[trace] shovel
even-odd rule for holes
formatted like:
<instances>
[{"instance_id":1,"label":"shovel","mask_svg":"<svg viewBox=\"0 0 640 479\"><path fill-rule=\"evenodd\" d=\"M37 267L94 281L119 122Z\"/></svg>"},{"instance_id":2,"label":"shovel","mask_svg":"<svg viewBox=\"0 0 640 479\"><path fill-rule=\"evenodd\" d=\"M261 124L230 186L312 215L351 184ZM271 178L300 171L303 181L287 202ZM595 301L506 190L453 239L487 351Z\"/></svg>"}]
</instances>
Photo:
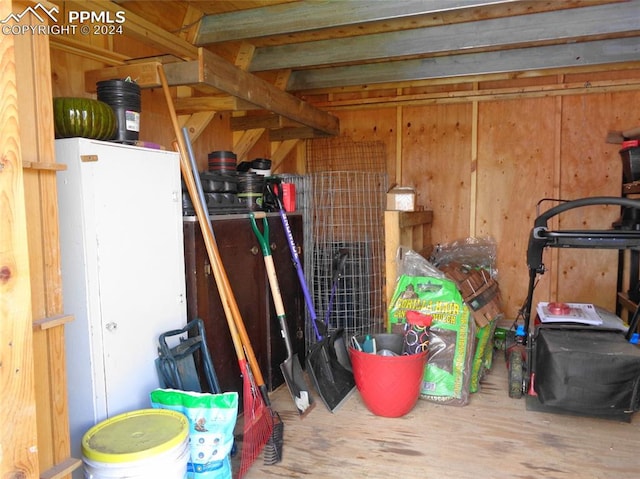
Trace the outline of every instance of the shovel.
<instances>
[{"instance_id":1,"label":"shovel","mask_svg":"<svg viewBox=\"0 0 640 479\"><path fill-rule=\"evenodd\" d=\"M348 398L355 390L356 386L349 359L343 352L346 348L343 329L338 329L329 334L327 318L324 322L317 320L315 308L308 288L289 222L280 197L268 184L267 189L279 212L288 242L291 255L304 296L310 319L317 341L312 345L306 360L307 368L316 389L326 407L332 412L336 411Z\"/></svg>"},{"instance_id":2,"label":"shovel","mask_svg":"<svg viewBox=\"0 0 640 479\"><path fill-rule=\"evenodd\" d=\"M338 284L343 275L343 273L349 254L349 250L340 248L333 262L332 285L329 302L325 313L324 328L328 332L330 314L333 310L333 306ZM346 343L344 337L344 331L341 327L332 333L332 342L338 362L348 371L352 372L352 368Z\"/></svg>"},{"instance_id":3,"label":"shovel","mask_svg":"<svg viewBox=\"0 0 640 479\"><path fill-rule=\"evenodd\" d=\"M329 319L338 285L348 254L341 250L333 264L332 287L329 302L323 323L316 319L314 323L314 328L317 338L317 342L313 344L307 357L307 363L312 378L326 406L331 412L335 412L351 394L355 389L355 381L348 356L344 339L344 329L339 328L329 333Z\"/></svg>"},{"instance_id":4,"label":"shovel","mask_svg":"<svg viewBox=\"0 0 640 479\"><path fill-rule=\"evenodd\" d=\"M261 233L256 222L256 214L250 213L251 225L260 245L262 251L276 313L278 318L287 353L287 357L280 367L284 378L298 412L302 417L312 410L315 404L307 386L298 356L293 353L285 312L269 243L269 228L266 216L262 212L263 232Z\"/></svg>"}]
</instances>

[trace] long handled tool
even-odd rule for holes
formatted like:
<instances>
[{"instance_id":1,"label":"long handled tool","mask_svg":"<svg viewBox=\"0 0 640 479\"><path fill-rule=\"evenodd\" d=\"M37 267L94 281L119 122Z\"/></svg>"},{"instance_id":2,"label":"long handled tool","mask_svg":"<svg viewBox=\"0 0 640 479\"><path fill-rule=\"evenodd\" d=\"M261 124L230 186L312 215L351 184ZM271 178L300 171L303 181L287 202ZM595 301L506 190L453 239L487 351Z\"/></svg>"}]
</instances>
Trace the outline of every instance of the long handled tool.
<instances>
[{"instance_id":1,"label":"long handled tool","mask_svg":"<svg viewBox=\"0 0 640 479\"><path fill-rule=\"evenodd\" d=\"M339 281L342 277L349 254L348 249L340 249L334 259L333 265L332 284L329 302L325 315L325 330L329 329L329 319L332 311L335 298L338 287ZM332 342L338 362L346 369L352 372L352 368L344 336L343 329L339 329L339 334L333 333L333 340Z\"/></svg>"},{"instance_id":2,"label":"long handled tool","mask_svg":"<svg viewBox=\"0 0 640 479\"><path fill-rule=\"evenodd\" d=\"M243 374L249 376L251 380L244 383L243 397L252 396L245 403L254 406L247 411L243 406L243 418L245 422L244 451L241 462L239 478L247 471L264 447L264 464L271 465L282 460L283 433L284 425L281 420L279 414L272 410L266 386L239 310L220 256L213 232L208 210L204 207L206 203L202 186L198 174L194 173L194 180L200 204L204 212L206 224L201 226L204 235L211 244L215 258L210 257L210 262L213 266L214 274L218 279L216 283L224 289L224 301L228 302L229 310L249 364ZM182 132L187 149L192 173L197 171L197 166L191 146L187 129L183 128ZM271 417L271 424L268 435L264 425L269 413ZM247 389L247 384L252 386ZM267 407L268 413L264 413ZM258 400L259 395L262 400Z\"/></svg>"},{"instance_id":3,"label":"long handled tool","mask_svg":"<svg viewBox=\"0 0 640 479\"><path fill-rule=\"evenodd\" d=\"M340 362L339 357L344 358L343 354L337 355L336 343L339 348L344 348L344 340L341 340L345 330L340 329L329 334L328 324L319 321L309 291L289 222L281 200L276 192L270 191L277 205L288 242L292 260L295 266L316 338L316 342L312 346L306 360L309 372L314 385L326 407L333 413L337 410L356 388L355 379L350 368Z\"/></svg>"},{"instance_id":4,"label":"long handled tool","mask_svg":"<svg viewBox=\"0 0 640 479\"><path fill-rule=\"evenodd\" d=\"M281 365L281 371L299 414L302 417L311 411L315 405L304 377L304 373L297 354L294 355L288 328L286 315L269 242L269 225L265 213L250 213L251 224L263 254L265 266L275 309L279 322L287 353L287 357ZM263 232L261 232L256 221L256 217L262 217L263 227Z\"/></svg>"},{"instance_id":5,"label":"long handled tool","mask_svg":"<svg viewBox=\"0 0 640 479\"><path fill-rule=\"evenodd\" d=\"M187 149L185 138L181 135L175 110L163 68L159 66L158 71L170 114L180 155L180 165L184 181L194 207L202 232L227 322L243 377L243 402L244 436L239 477L243 476L268 443L270 449L265 451L265 463L275 463L281 459L283 425L277 414L272 411L266 388L252 348L221 260L208 216L208 212L203 205L201 190L196 184L197 168L190 166L196 163ZM251 367L247 363L247 358Z\"/></svg>"}]
</instances>

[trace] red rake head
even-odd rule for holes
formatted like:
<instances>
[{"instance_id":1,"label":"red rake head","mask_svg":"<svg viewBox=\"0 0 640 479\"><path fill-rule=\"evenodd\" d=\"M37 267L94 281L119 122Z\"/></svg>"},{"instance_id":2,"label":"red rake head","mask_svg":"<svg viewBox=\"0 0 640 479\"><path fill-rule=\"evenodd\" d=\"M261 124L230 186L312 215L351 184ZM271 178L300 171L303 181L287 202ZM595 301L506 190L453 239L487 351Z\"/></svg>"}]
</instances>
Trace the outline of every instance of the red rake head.
<instances>
[{"instance_id":1,"label":"red rake head","mask_svg":"<svg viewBox=\"0 0 640 479\"><path fill-rule=\"evenodd\" d=\"M257 386L255 384L246 361L240 361L240 368L244 377L243 386L243 415L244 427L240 469L238 475L238 479L242 478L252 465L270 439L273 431L273 418L264 401Z\"/></svg>"}]
</instances>

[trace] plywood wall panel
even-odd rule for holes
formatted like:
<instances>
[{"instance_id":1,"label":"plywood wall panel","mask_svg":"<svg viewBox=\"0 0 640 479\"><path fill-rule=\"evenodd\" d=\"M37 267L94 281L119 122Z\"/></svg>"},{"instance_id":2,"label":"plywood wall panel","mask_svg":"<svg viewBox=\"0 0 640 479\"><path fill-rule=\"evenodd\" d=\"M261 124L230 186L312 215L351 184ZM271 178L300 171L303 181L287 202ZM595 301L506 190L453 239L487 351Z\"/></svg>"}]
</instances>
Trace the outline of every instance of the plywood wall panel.
<instances>
[{"instance_id":1,"label":"plywood wall panel","mask_svg":"<svg viewBox=\"0 0 640 479\"><path fill-rule=\"evenodd\" d=\"M482 81L478 82L478 88L480 89L493 90L503 88L513 88L518 87L522 88L530 86L549 85L558 83L559 75L548 75L546 76L539 76L520 78L505 79Z\"/></svg>"},{"instance_id":2,"label":"plywood wall panel","mask_svg":"<svg viewBox=\"0 0 640 479\"><path fill-rule=\"evenodd\" d=\"M340 124L341 135L346 136L357 142L364 141L381 141L385 144L387 160L387 170L389 173L389 183L392 184L396 181L395 176L395 171L397 158L396 139L396 108L383 108L379 109L350 110L330 112L339 118Z\"/></svg>"},{"instance_id":3,"label":"plywood wall panel","mask_svg":"<svg viewBox=\"0 0 640 479\"><path fill-rule=\"evenodd\" d=\"M610 80L614 80L634 78L640 78L640 69L629 69L627 70L616 70L592 72L573 73L564 75L564 80L567 82L588 82ZM637 125L635 122L631 125Z\"/></svg>"},{"instance_id":4,"label":"plywood wall panel","mask_svg":"<svg viewBox=\"0 0 640 479\"><path fill-rule=\"evenodd\" d=\"M435 243L445 243L469 236L470 214L470 184L473 165L471 156L472 108L470 104L449 104L441 105L403 107L401 123L402 162L401 185L415 187L417 191L417 204L433 211L432 238Z\"/></svg>"},{"instance_id":5,"label":"plywood wall panel","mask_svg":"<svg viewBox=\"0 0 640 479\"><path fill-rule=\"evenodd\" d=\"M630 125L640 124L640 117L637 106L640 102L640 92L622 92L613 94L603 94L567 97L562 101L562 144L561 197L568 199L596 196L619 196L621 191L622 165L618 151L619 145L608 144L604 140L607 131L624 129ZM559 299L596 303L610 310L615 310L615 288L618 266L617 251L587 250L565 250L560 252L558 292ZM621 215L618 207L595 206L572 211L561 216L559 226L564 229L607 229Z\"/></svg>"},{"instance_id":6,"label":"plywood wall panel","mask_svg":"<svg viewBox=\"0 0 640 479\"><path fill-rule=\"evenodd\" d=\"M52 89L53 97L73 97L96 98L96 95L87 92L85 87L84 78L84 71L96 70L105 67L102 63L75 55L69 54L56 49L51 49L51 67Z\"/></svg>"},{"instance_id":7,"label":"plywood wall panel","mask_svg":"<svg viewBox=\"0 0 640 479\"><path fill-rule=\"evenodd\" d=\"M506 312L509 317L514 317L527 295L528 273L526 262L526 251L529 233L536 215L536 203L539 199L553 195L555 141L554 98L488 102L479 104L478 139L477 192L475 201L476 227L475 236L480 237L492 237L497 243L497 270ZM540 284L539 289L548 289L548 279Z\"/></svg>"}]
</instances>

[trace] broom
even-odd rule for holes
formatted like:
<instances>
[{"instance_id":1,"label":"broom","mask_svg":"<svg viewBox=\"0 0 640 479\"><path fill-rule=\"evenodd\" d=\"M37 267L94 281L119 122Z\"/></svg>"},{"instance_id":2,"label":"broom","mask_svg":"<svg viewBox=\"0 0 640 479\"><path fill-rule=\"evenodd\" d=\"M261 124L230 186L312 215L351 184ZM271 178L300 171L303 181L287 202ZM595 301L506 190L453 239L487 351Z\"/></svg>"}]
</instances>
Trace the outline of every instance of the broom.
<instances>
[{"instance_id":1,"label":"broom","mask_svg":"<svg viewBox=\"0 0 640 479\"><path fill-rule=\"evenodd\" d=\"M181 134L165 74L160 64L158 72L176 135L176 140L180 156L180 165L183 177L199 221L212 268L243 378L244 437L243 441L241 465L238 477L242 477L251 466L266 444L269 444L269 450L265 450L265 463L270 464L277 462L281 457L283 425L278 414L272 411L265 385L249 340L218 251L208 214L204 207L196 185L197 171L187 160L188 154L184 139ZM247 358L251 367L247 363Z\"/></svg>"}]
</instances>

